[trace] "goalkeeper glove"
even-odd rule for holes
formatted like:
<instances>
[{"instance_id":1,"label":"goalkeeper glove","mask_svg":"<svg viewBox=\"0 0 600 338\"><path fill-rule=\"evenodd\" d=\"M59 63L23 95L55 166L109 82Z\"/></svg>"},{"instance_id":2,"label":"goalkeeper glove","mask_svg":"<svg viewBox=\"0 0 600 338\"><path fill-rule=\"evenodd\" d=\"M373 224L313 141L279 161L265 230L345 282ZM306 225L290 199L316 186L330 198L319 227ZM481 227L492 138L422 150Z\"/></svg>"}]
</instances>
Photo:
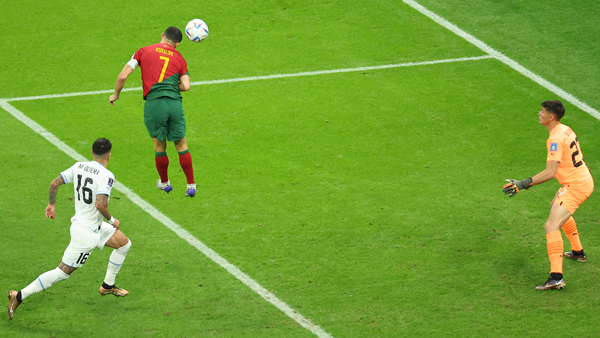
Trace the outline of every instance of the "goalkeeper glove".
<instances>
[{"instance_id":1,"label":"goalkeeper glove","mask_svg":"<svg viewBox=\"0 0 600 338\"><path fill-rule=\"evenodd\" d=\"M526 178L528 179L520 180L506 179L506 181L511 183L509 183L503 186L503 192L511 197L517 194L521 190L530 188L532 184L532 178Z\"/></svg>"}]
</instances>

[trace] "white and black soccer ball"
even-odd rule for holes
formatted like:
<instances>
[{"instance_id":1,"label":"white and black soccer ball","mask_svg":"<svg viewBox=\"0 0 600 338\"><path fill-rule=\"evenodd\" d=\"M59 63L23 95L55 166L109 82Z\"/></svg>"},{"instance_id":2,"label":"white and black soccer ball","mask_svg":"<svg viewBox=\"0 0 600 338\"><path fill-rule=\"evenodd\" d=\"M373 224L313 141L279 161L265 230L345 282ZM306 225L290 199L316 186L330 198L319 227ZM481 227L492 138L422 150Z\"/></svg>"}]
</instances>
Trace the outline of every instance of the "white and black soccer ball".
<instances>
[{"instance_id":1,"label":"white and black soccer ball","mask_svg":"<svg viewBox=\"0 0 600 338\"><path fill-rule=\"evenodd\" d=\"M188 22L185 29L186 36L188 37L190 41L195 42L199 42L203 40L207 37L209 33L209 29L207 25L203 20L199 19L193 19Z\"/></svg>"}]
</instances>

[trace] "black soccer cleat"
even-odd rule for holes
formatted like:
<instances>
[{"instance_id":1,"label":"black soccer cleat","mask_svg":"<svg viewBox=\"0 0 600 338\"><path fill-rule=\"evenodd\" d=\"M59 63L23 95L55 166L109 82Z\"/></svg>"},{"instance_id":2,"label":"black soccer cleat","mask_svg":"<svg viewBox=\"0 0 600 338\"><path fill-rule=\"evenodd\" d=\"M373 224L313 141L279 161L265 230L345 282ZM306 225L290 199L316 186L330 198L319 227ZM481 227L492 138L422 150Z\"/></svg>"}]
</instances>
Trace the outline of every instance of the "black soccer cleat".
<instances>
[{"instance_id":1,"label":"black soccer cleat","mask_svg":"<svg viewBox=\"0 0 600 338\"><path fill-rule=\"evenodd\" d=\"M576 251L572 250L572 251L564 253L564 257L576 260L580 262L585 262L587 261L587 257L584 252L583 250L579 251Z\"/></svg>"},{"instance_id":2,"label":"black soccer cleat","mask_svg":"<svg viewBox=\"0 0 600 338\"><path fill-rule=\"evenodd\" d=\"M555 289L559 290L564 288L566 285L566 283L564 279L555 280L550 277L546 282L541 285L536 287L536 290L548 290Z\"/></svg>"}]
</instances>

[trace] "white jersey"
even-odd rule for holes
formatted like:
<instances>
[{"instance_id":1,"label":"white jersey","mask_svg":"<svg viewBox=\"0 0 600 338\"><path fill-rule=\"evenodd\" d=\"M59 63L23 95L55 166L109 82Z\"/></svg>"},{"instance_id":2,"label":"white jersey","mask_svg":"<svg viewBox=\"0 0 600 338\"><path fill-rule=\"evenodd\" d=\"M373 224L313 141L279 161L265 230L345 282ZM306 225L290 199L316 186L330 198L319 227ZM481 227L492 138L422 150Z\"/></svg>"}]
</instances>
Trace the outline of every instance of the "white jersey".
<instances>
[{"instance_id":1,"label":"white jersey","mask_svg":"<svg viewBox=\"0 0 600 338\"><path fill-rule=\"evenodd\" d=\"M68 169L60 173L65 183L74 183L75 214L70 221L86 224L97 230L102 224L103 217L97 209L95 205L96 199L96 195L101 194L107 195L110 198L111 189L114 182L114 175L100 163L95 161L88 162L78 162Z\"/></svg>"}]
</instances>

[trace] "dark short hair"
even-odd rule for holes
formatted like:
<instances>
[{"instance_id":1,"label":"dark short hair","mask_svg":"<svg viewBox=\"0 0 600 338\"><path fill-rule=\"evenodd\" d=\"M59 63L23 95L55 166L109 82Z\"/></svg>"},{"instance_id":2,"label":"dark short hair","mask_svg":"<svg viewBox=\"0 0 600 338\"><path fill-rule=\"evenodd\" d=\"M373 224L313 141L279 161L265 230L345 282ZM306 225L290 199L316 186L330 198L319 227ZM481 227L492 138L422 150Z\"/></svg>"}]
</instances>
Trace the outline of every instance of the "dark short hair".
<instances>
[{"instance_id":1,"label":"dark short hair","mask_svg":"<svg viewBox=\"0 0 600 338\"><path fill-rule=\"evenodd\" d=\"M166 39L172 42L179 43L182 41L182 33L179 28L172 26L170 27L169 27L165 30L164 35Z\"/></svg>"},{"instance_id":2,"label":"dark short hair","mask_svg":"<svg viewBox=\"0 0 600 338\"><path fill-rule=\"evenodd\" d=\"M101 156L107 154L111 151L112 147L111 143L108 139L104 138L98 138L93 144L92 149L93 153L98 156Z\"/></svg>"},{"instance_id":3,"label":"dark short hair","mask_svg":"<svg viewBox=\"0 0 600 338\"><path fill-rule=\"evenodd\" d=\"M543 108L544 108L549 112L556 116L557 120L560 120L564 116L565 112L565 108L561 101L555 100L547 100L549 101L545 101L541 104Z\"/></svg>"}]
</instances>

